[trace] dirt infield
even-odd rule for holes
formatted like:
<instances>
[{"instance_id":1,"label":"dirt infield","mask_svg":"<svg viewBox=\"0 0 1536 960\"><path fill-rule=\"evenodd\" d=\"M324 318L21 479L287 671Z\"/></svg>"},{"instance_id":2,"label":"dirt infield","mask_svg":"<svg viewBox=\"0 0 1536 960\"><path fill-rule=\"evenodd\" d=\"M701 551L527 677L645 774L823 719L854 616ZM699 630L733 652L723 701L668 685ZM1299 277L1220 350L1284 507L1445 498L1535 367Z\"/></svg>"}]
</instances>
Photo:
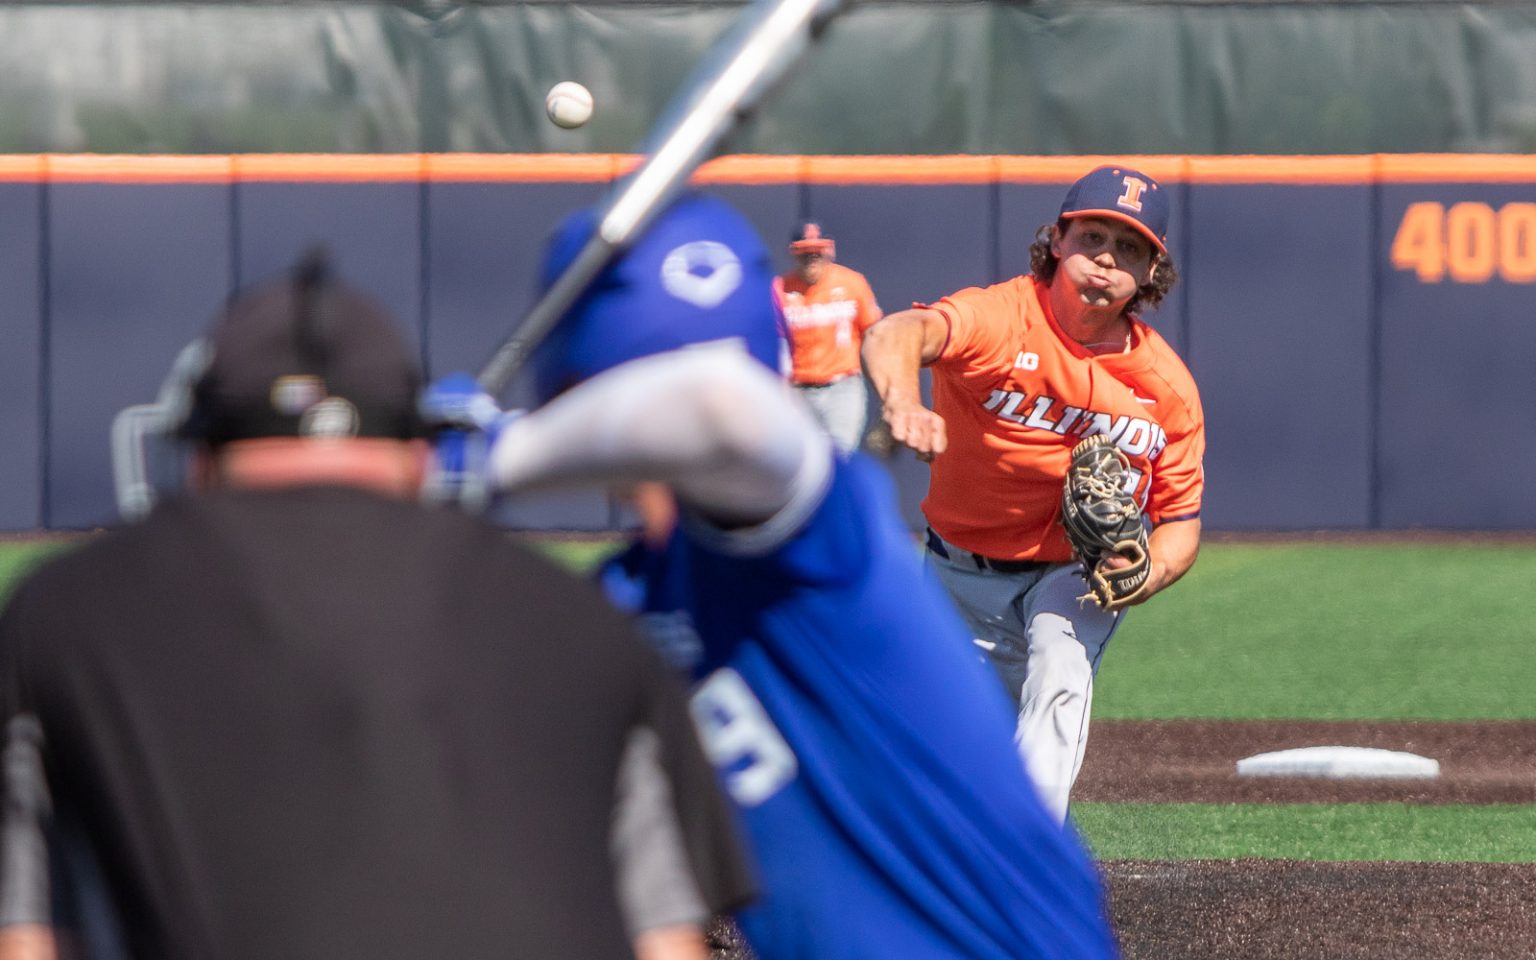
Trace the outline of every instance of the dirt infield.
<instances>
[{"instance_id":1,"label":"dirt infield","mask_svg":"<svg viewBox=\"0 0 1536 960\"><path fill-rule=\"evenodd\" d=\"M1509 960L1536 958L1536 864L1327 863L1266 860L1198 861L1106 861L1100 864L1108 894L1111 918L1124 960ZM712 929L712 960L754 960L728 922Z\"/></svg>"},{"instance_id":2,"label":"dirt infield","mask_svg":"<svg viewBox=\"0 0 1536 960\"><path fill-rule=\"evenodd\" d=\"M1101 864L1109 892L1111 917L1126 960L1470 960L1529 960L1536 955L1536 864L1329 863L1262 860L1233 861L1111 861Z\"/></svg>"},{"instance_id":3,"label":"dirt infield","mask_svg":"<svg viewBox=\"0 0 1536 960\"><path fill-rule=\"evenodd\" d=\"M1077 802L1214 803L1391 802L1416 803L1536 803L1536 721L1430 723L1421 721L1396 723L1287 721L1105 721L1094 723L1084 765L1072 797ZM1260 753L1299 747L1334 745L1368 747L1419 754L1440 761L1441 777L1433 780L1341 780L1237 777L1236 761Z\"/></svg>"},{"instance_id":4,"label":"dirt infield","mask_svg":"<svg viewBox=\"0 0 1536 960\"><path fill-rule=\"evenodd\" d=\"M1536 957L1536 864L1343 863L1237 860L1156 862L1108 861L1101 864L1110 898L1111 915L1126 960L1462 960L1529 960ZM1095 724L1074 800L1111 802L1302 803L1392 802L1434 804L1536 803L1536 722L1389 723L1325 722L1102 721ZM1440 761L1441 777L1433 780L1347 780L1237 777L1236 760L1259 753L1298 747L1333 745L1370 747L1414 753Z\"/></svg>"},{"instance_id":5,"label":"dirt infield","mask_svg":"<svg viewBox=\"0 0 1536 960\"><path fill-rule=\"evenodd\" d=\"M1536 957L1536 864L1299 862L1271 860L1200 860L1196 861L1105 861L1100 864L1108 893L1111 917L1125 960L1531 960ZM1086 802L1321 803L1386 802L1433 804L1536 803L1536 722L1391 723L1259 721L1105 721L1096 722L1073 800ZM1433 780L1373 781L1237 777L1236 761L1254 754L1297 747L1334 745L1368 747L1420 754L1440 761L1441 777ZM713 960L750 960L750 953L726 923L713 930Z\"/></svg>"}]
</instances>

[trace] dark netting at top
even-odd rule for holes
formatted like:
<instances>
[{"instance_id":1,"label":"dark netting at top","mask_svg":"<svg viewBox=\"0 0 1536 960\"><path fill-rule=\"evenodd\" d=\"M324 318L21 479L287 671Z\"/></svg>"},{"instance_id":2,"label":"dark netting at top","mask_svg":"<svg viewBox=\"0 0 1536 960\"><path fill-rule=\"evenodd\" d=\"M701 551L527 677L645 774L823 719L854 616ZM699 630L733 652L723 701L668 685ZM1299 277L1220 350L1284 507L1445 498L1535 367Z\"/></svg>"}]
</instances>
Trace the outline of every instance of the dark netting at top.
<instances>
[{"instance_id":1,"label":"dark netting at top","mask_svg":"<svg viewBox=\"0 0 1536 960\"><path fill-rule=\"evenodd\" d=\"M1016 2L854 2L779 92L728 144L732 151L775 154L975 154L1525 152L1536 148L1536 5L1510 2L1119 2L1115 0ZM0 53L8 73L0 92L0 152L608 152L632 150L695 61L741 10L738 2L509 3L405 0L393 3L0 3ZM579 131L557 129L543 116L543 92L565 78L581 81L596 95L597 115Z\"/></svg>"}]
</instances>

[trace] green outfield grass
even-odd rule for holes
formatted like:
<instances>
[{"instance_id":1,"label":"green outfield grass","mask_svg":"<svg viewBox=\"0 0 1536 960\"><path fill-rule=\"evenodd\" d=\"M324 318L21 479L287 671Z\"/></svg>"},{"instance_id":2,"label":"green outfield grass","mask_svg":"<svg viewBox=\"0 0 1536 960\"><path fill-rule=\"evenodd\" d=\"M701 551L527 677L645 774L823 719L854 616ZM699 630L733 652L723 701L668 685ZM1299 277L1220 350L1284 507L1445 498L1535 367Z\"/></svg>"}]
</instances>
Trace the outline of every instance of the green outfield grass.
<instances>
[{"instance_id":1,"label":"green outfield grass","mask_svg":"<svg viewBox=\"0 0 1536 960\"><path fill-rule=\"evenodd\" d=\"M522 539L530 545L557 562L577 572L587 573L602 560L622 546L622 541L618 539L591 538L550 540L530 536Z\"/></svg>"},{"instance_id":2,"label":"green outfield grass","mask_svg":"<svg viewBox=\"0 0 1536 960\"><path fill-rule=\"evenodd\" d=\"M1315 860L1402 860L1448 862L1536 862L1536 807L1525 805L1449 806L1393 804L1305 805L1217 804L1084 804L1073 804L1072 818L1097 859L1216 859L1253 858Z\"/></svg>"},{"instance_id":3,"label":"green outfield grass","mask_svg":"<svg viewBox=\"0 0 1536 960\"><path fill-rule=\"evenodd\" d=\"M1528 653L1536 634L1519 599L1536 585L1536 547L1505 544L1207 544L1196 566L1185 579L1150 603L1132 610L1105 657L1094 695L1096 718L1536 719L1536 657ZM614 548L608 541L533 541L572 569L585 570Z\"/></svg>"},{"instance_id":4,"label":"green outfield grass","mask_svg":"<svg viewBox=\"0 0 1536 960\"><path fill-rule=\"evenodd\" d=\"M1530 651L1536 636L1524 601L1536 583L1536 547L1507 544L1358 545L1318 544L1211 544L1185 579L1144 606L1133 609L1105 655L1095 692L1096 718L1536 719L1536 658Z\"/></svg>"},{"instance_id":5,"label":"green outfield grass","mask_svg":"<svg viewBox=\"0 0 1536 960\"><path fill-rule=\"evenodd\" d=\"M1107 652L1095 694L1095 718L1402 719L1536 719L1536 659L1525 599L1536 580L1536 547L1505 544L1212 544L1183 582L1132 613ZM1536 862L1536 806L1079 804L1072 815L1097 856L1108 859L1267 858ZM535 546L568 567L583 572L615 548L613 540L530 540ZM17 572L61 543L0 543L0 596Z\"/></svg>"},{"instance_id":6,"label":"green outfield grass","mask_svg":"<svg viewBox=\"0 0 1536 960\"><path fill-rule=\"evenodd\" d=\"M0 543L0 599L7 597L22 574L38 562L57 550L67 548L70 541L58 540L39 540Z\"/></svg>"},{"instance_id":7,"label":"green outfield grass","mask_svg":"<svg viewBox=\"0 0 1536 960\"><path fill-rule=\"evenodd\" d=\"M1107 652L1095 690L1095 718L1406 719L1463 720L1536 718L1536 658L1527 654L1534 635L1521 601L1536 580L1536 547L1506 544L1209 544L1186 580L1132 613ZM1302 859L1536 862L1536 806L1080 804L1072 815L1096 856L1107 859L1274 858Z\"/></svg>"}]
</instances>

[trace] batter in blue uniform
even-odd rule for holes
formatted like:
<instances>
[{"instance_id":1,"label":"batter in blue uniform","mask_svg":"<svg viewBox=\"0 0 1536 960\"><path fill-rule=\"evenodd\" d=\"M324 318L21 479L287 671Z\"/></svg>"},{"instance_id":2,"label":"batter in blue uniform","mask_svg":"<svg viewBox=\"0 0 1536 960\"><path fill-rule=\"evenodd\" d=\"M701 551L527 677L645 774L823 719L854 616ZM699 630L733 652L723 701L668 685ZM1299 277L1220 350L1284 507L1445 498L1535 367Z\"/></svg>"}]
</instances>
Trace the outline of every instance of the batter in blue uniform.
<instances>
[{"instance_id":1,"label":"batter in blue uniform","mask_svg":"<svg viewBox=\"0 0 1536 960\"><path fill-rule=\"evenodd\" d=\"M717 200L686 197L585 296L538 359L543 384L564 393L504 430L491 455L494 478L505 489L589 481L659 480L672 488L682 520L666 543L638 544L605 573L611 584L650 624L665 654L694 677L693 713L708 752L741 813L759 863L764 897L737 919L761 960L1109 958L1116 954L1097 877L1079 841L1042 807L1013 745L1014 710L984 662L969 655L968 633L923 568L882 469L861 456L840 461L810 412L766 365L776 361L769 258L740 216ZM557 273L592 222L578 216L552 242L549 274Z\"/></svg>"}]
</instances>

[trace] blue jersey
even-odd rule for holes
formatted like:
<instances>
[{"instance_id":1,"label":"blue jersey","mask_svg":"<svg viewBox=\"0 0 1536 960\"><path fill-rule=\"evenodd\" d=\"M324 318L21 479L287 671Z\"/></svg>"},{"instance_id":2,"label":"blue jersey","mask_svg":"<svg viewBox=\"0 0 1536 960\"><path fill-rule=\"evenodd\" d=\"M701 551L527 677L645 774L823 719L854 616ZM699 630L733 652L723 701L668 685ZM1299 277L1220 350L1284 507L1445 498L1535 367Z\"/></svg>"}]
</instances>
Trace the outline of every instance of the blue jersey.
<instances>
[{"instance_id":1,"label":"blue jersey","mask_svg":"<svg viewBox=\"0 0 1536 960\"><path fill-rule=\"evenodd\" d=\"M878 466L857 455L835 465L824 499L789 538L750 554L708 530L683 529L663 551L630 550L603 572L614 596L639 610L669 660L689 666L697 681L692 708L707 750L741 811L760 867L765 895L738 919L761 960L1109 958L1116 955L1096 872L1076 836L1058 826L1038 800L1012 741L1014 708L897 520L889 480Z\"/></svg>"}]
</instances>

